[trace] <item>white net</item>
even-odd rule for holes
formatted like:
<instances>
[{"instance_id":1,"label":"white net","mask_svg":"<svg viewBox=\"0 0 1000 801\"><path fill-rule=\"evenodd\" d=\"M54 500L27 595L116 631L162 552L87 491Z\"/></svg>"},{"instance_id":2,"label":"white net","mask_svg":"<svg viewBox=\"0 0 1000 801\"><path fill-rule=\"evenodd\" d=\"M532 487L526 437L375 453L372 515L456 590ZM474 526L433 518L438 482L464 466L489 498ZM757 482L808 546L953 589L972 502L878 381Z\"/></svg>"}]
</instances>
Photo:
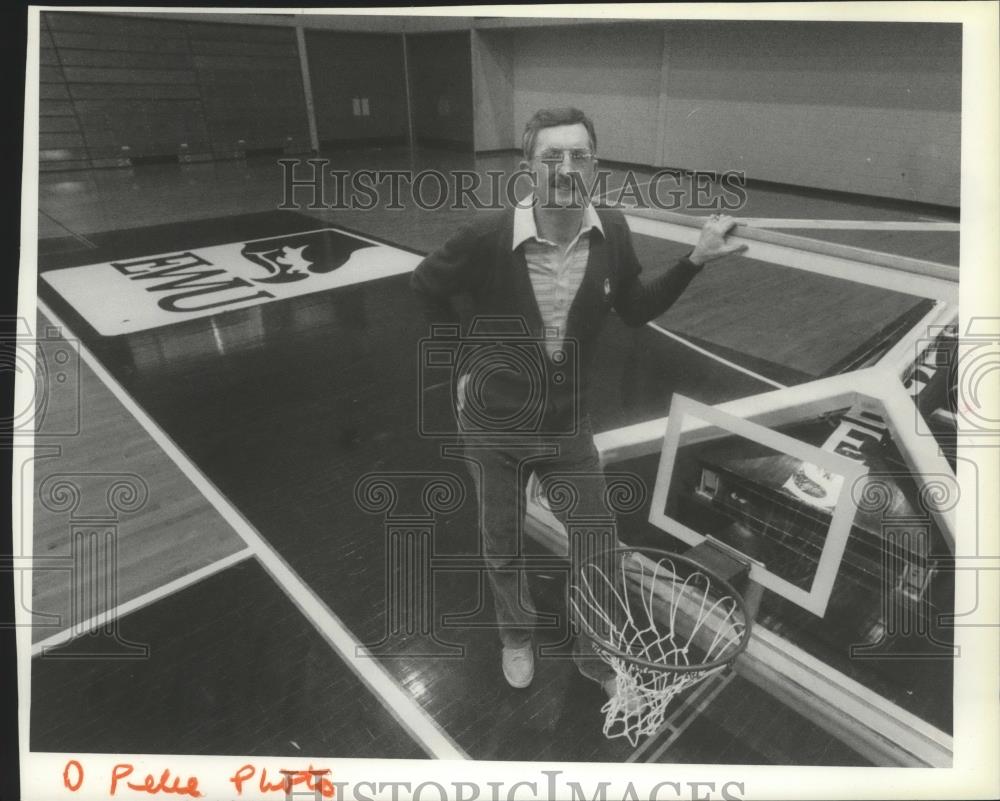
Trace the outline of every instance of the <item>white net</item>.
<instances>
[{"instance_id":1,"label":"white net","mask_svg":"<svg viewBox=\"0 0 1000 801\"><path fill-rule=\"evenodd\" d=\"M602 555L582 566L579 583L574 587L573 606L585 632L593 639L600 657L615 670L617 693L601 708L605 716L604 733L609 738L626 737L632 745L662 728L668 705L675 695L726 667L745 645L749 633L746 609L726 583L712 576L691 561L658 552L653 559L635 550L621 549Z\"/></svg>"}]
</instances>

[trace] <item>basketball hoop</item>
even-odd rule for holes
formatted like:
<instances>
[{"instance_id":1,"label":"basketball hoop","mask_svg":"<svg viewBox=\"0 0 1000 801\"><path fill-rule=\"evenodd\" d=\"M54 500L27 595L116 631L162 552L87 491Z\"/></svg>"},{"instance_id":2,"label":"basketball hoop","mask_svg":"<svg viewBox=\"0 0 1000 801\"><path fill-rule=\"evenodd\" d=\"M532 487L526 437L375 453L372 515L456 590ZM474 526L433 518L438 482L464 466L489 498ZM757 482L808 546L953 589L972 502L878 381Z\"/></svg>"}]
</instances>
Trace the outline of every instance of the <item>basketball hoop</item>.
<instances>
[{"instance_id":1,"label":"basketball hoop","mask_svg":"<svg viewBox=\"0 0 1000 801\"><path fill-rule=\"evenodd\" d=\"M634 747L642 737L655 733L662 726L667 707L674 696L729 666L748 645L753 619L742 596L724 579L692 559L669 552L648 548L618 547L598 554L582 564L578 583L574 585L572 603L581 632L592 642L598 657L615 669L617 692L600 710L606 715L603 730L607 738L626 737Z\"/></svg>"}]
</instances>

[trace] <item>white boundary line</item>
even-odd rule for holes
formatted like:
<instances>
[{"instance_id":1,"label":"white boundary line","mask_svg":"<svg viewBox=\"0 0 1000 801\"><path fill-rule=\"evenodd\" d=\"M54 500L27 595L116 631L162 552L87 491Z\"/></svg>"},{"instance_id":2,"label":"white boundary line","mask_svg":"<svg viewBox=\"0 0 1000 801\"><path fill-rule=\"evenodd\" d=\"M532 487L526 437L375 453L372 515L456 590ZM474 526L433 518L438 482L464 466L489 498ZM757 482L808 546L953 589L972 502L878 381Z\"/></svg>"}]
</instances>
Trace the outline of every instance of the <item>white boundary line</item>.
<instances>
[{"instance_id":1,"label":"white boundary line","mask_svg":"<svg viewBox=\"0 0 1000 801\"><path fill-rule=\"evenodd\" d=\"M398 723L434 758L464 760L470 758L438 724L396 681L353 635L347 627L215 486L117 381L83 343L77 339L80 356L121 403L216 510L245 541L249 549L286 594L364 684L369 688ZM72 330L39 298L38 306L65 335Z\"/></svg>"},{"instance_id":2,"label":"white boundary line","mask_svg":"<svg viewBox=\"0 0 1000 801\"><path fill-rule=\"evenodd\" d=\"M761 687L762 678L747 674L750 667L765 667L781 676L789 700L778 699L804 713L803 707L812 699L821 699L830 713L845 717L848 733L863 737L861 743L876 753L898 749L928 766L939 768L953 767L955 738L839 671L831 671L829 665L761 625L755 629L747 650L738 659L736 670ZM878 750L872 748L870 738L885 742Z\"/></svg>"},{"instance_id":3,"label":"white boundary line","mask_svg":"<svg viewBox=\"0 0 1000 801\"><path fill-rule=\"evenodd\" d=\"M748 244L745 257L831 277L925 298L957 302L957 280L947 280L930 275L920 275L885 266L861 263L839 256L815 252L806 252L788 245L778 244L741 237L737 233L731 236L734 242ZM700 229L626 213L626 219L632 233L645 235L680 243L695 245L700 235Z\"/></svg>"},{"instance_id":4,"label":"white boundary line","mask_svg":"<svg viewBox=\"0 0 1000 801\"><path fill-rule=\"evenodd\" d=\"M881 221L858 221L854 220L783 218L736 218L738 223L755 228L844 230L957 232L961 229L959 223L941 222Z\"/></svg>"},{"instance_id":5,"label":"white boundary line","mask_svg":"<svg viewBox=\"0 0 1000 801\"><path fill-rule=\"evenodd\" d=\"M39 656L46 650L65 644L101 626L105 626L131 613L154 603L252 557L254 553L248 548L244 548L236 552L195 570L189 573L95 615L82 623L65 629L36 642L32 645L31 654L32 658Z\"/></svg>"},{"instance_id":6,"label":"white boundary line","mask_svg":"<svg viewBox=\"0 0 1000 801\"><path fill-rule=\"evenodd\" d=\"M707 356L732 369L745 374L771 386L780 389L788 388L787 386L752 371L709 351L662 327L654 322L649 322L647 325L662 334L678 342L703 355Z\"/></svg>"}]
</instances>

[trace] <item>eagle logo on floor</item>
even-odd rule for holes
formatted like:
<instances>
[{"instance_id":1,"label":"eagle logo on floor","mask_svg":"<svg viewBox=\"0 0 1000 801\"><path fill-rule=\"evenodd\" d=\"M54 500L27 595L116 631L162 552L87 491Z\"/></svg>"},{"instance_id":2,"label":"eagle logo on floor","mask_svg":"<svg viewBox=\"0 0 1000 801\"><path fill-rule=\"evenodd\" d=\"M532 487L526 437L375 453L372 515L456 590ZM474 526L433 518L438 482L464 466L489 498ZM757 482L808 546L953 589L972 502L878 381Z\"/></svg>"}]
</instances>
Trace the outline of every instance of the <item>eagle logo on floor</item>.
<instances>
[{"instance_id":1,"label":"eagle logo on floor","mask_svg":"<svg viewBox=\"0 0 1000 801\"><path fill-rule=\"evenodd\" d=\"M245 244L241 252L243 256L266 271L267 277L251 278L254 282L264 284L285 284L305 280L313 274L327 274L343 266L355 251L372 245L353 238L330 236L328 232L320 231L265 239Z\"/></svg>"},{"instance_id":2,"label":"eagle logo on floor","mask_svg":"<svg viewBox=\"0 0 1000 801\"><path fill-rule=\"evenodd\" d=\"M412 271L421 259L419 255L339 229L328 228L214 245L187 247L181 241L175 250L87 265L46 271L40 276L103 336L116 336L237 309L360 284Z\"/></svg>"}]
</instances>

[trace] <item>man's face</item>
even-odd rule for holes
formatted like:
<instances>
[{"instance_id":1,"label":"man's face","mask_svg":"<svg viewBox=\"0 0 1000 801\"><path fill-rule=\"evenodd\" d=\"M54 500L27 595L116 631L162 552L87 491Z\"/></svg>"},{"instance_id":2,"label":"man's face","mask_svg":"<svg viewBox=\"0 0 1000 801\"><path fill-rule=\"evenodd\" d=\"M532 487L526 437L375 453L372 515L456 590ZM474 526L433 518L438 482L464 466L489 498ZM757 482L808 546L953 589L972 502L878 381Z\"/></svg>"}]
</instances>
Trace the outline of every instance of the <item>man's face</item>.
<instances>
[{"instance_id":1,"label":"man's face","mask_svg":"<svg viewBox=\"0 0 1000 801\"><path fill-rule=\"evenodd\" d=\"M559 206L581 206L584 199L574 192L573 173L578 173L581 186L588 189L593 181L596 163L586 127L581 123L545 128L539 131L535 143L531 162L525 165L535 176L535 193L541 203L553 203Z\"/></svg>"}]
</instances>

